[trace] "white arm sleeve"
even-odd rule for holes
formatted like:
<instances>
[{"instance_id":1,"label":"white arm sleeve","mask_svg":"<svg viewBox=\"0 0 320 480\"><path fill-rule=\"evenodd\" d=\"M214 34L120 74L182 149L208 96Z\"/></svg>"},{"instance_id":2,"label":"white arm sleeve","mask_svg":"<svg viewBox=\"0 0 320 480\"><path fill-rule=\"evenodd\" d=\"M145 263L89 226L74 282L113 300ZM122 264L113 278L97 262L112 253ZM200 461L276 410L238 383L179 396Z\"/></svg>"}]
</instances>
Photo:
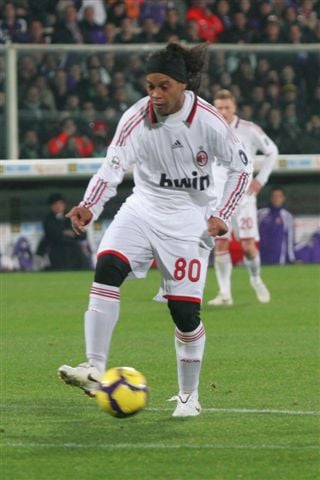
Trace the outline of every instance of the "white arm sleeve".
<instances>
[{"instance_id":1,"label":"white arm sleeve","mask_svg":"<svg viewBox=\"0 0 320 480\"><path fill-rule=\"evenodd\" d=\"M118 185L122 182L125 172L134 161L130 147L122 146L109 146L106 158L102 165L97 172L91 179L86 190L82 201L79 205L89 209L93 216L92 221L97 219L100 215L106 202L116 195Z\"/></svg>"},{"instance_id":2,"label":"white arm sleeve","mask_svg":"<svg viewBox=\"0 0 320 480\"><path fill-rule=\"evenodd\" d=\"M275 165L278 155L278 149L274 142L270 139L260 127L253 125L253 131L257 150L261 151L264 155L264 159L261 167L259 172L255 177L262 186L266 184L273 169Z\"/></svg>"},{"instance_id":3,"label":"white arm sleeve","mask_svg":"<svg viewBox=\"0 0 320 480\"><path fill-rule=\"evenodd\" d=\"M252 175L253 167L252 161L237 138L229 127L227 127L224 134L218 136L216 140L216 153L217 161L227 169L226 181L224 187L222 197L219 204L216 209L211 212L212 216L220 218L227 224L228 224L248 186L249 181Z\"/></svg>"}]
</instances>

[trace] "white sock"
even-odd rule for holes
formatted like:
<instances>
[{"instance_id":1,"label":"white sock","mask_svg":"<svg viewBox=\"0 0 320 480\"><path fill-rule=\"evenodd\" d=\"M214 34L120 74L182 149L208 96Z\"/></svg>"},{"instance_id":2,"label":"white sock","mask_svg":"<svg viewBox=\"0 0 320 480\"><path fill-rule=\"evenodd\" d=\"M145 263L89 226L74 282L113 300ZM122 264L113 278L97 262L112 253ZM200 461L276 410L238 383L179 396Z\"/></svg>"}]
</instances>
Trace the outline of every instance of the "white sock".
<instances>
[{"instance_id":1,"label":"white sock","mask_svg":"<svg viewBox=\"0 0 320 480\"><path fill-rule=\"evenodd\" d=\"M206 339L204 325L201 323L193 332L182 332L176 328L175 333L175 345L177 361L177 370L178 376L179 394L183 394L197 392L198 388L202 360L204 352L205 340Z\"/></svg>"},{"instance_id":2,"label":"white sock","mask_svg":"<svg viewBox=\"0 0 320 480\"><path fill-rule=\"evenodd\" d=\"M250 259L244 257L244 263L248 271L250 277L253 281L258 282L256 281L261 281L260 273L261 271L261 267L260 254L258 251L256 255L254 258Z\"/></svg>"},{"instance_id":3,"label":"white sock","mask_svg":"<svg viewBox=\"0 0 320 480\"><path fill-rule=\"evenodd\" d=\"M119 317L120 307L120 295L118 287L110 286L93 282L90 292L88 309L85 314L85 332L86 354L89 363L93 365L102 373L105 371L108 357L113 330Z\"/></svg>"},{"instance_id":4,"label":"white sock","mask_svg":"<svg viewBox=\"0 0 320 480\"><path fill-rule=\"evenodd\" d=\"M220 254L220 253L215 254L214 262L214 266L220 293L224 296L231 297L231 279L232 267L233 269L232 263L231 256L229 252L224 252Z\"/></svg>"}]
</instances>

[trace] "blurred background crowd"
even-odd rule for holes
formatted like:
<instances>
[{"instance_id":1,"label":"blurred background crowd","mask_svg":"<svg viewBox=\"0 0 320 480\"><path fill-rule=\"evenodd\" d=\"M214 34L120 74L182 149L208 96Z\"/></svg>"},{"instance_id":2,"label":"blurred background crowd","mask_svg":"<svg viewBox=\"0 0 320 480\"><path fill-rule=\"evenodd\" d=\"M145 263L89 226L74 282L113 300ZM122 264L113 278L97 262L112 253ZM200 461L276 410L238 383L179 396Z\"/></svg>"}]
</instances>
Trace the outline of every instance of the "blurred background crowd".
<instances>
[{"instance_id":1,"label":"blurred background crowd","mask_svg":"<svg viewBox=\"0 0 320 480\"><path fill-rule=\"evenodd\" d=\"M138 44L179 41L190 43L208 42L218 44L280 44L297 45L320 42L320 1L312 0L235 1L217 0L125 0L121 1L103 0L0 0L0 43L14 42L37 45L40 49L18 52L19 158L50 158L103 157L120 116L131 104L144 95L144 54ZM221 88L229 89L236 95L240 117L257 122L276 143L281 153L320 153L320 51L308 52L294 48L288 53L233 53L229 51L210 51L208 71L203 80L200 95L211 103L215 92ZM138 45L134 52L117 51L113 52L80 53L59 51L59 44ZM0 55L0 116L5 111L5 57ZM40 47L47 44L57 44L57 50L48 52Z\"/></svg>"}]
</instances>

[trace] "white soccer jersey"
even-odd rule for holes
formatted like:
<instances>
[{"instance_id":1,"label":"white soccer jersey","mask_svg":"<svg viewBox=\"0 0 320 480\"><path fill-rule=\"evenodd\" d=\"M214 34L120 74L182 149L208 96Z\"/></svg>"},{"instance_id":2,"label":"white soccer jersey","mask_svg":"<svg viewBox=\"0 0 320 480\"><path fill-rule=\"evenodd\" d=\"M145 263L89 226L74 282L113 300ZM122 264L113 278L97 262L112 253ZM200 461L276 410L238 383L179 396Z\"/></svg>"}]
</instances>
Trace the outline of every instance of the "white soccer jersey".
<instances>
[{"instance_id":1,"label":"white soccer jersey","mask_svg":"<svg viewBox=\"0 0 320 480\"><path fill-rule=\"evenodd\" d=\"M259 126L252 122L246 121L235 115L230 125L230 126L235 132L240 141L244 147L249 157L249 162L253 165L254 158L258 151L264 155L264 159L260 170L255 178L258 180L261 185L265 185L268 180L276 161L278 154L278 149L274 142L273 142ZM216 169L217 175L219 178L219 190L221 196L222 194L227 175L225 168L219 166L219 162L218 160ZM244 196L241 203L243 203L248 199Z\"/></svg>"},{"instance_id":2,"label":"white soccer jersey","mask_svg":"<svg viewBox=\"0 0 320 480\"><path fill-rule=\"evenodd\" d=\"M180 111L167 117L157 117L152 107L149 97L145 97L136 103L123 114L107 154L105 162L91 180L80 205L88 208L93 214L93 219L98 218L106 201L116 194L117 185L122 181L125 171L133 167L134 187L133 194L126 199L126 208L130 208L161 233L182 238L196 239L205 222L205 214L210 204L210 211L206 214L216 216L228 223L247 187L252 168L244 148L222 117L214 107L190 91L186 91L184 105ZM212 165L216 160L225 166L229 173L223 197L218 206L215 181Z\"/></svg>"}]
</instances>

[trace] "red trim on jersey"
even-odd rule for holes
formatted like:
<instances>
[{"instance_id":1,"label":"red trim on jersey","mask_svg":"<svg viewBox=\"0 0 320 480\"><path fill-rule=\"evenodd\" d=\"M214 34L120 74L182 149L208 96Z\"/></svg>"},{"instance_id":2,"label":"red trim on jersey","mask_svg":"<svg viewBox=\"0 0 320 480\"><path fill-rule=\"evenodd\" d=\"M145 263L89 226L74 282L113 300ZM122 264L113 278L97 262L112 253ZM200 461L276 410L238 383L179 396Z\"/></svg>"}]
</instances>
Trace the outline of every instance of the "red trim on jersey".
<instances>
[{"instance_id":1,"label":"red trim on jersey","mask_svg":"<svg viewBox=\"0 0 320 480\"><path fill-rule=\"evenodd\" d=\"M191 110L187 118L186 122L189 123L190 126L193 120L197 109L198 102L198 98L195 94L195 96Z\"/></svg>"},{"instance_id":2,"label":"red trim on jersey","mask_svg":"<svg viewBox=\"0 0 320 480\"><path fill-rule=\"evenodd\" d=\"M156 124L157 122L157 118L152 105L152 103L149 99L148 108L148 113L151 124Z\"/></svg>"},{"instance_id":3,"label":"red trim on jersey","mask_svg":"<svg viewBox=\"0 0 320 480\"><path fill-rule=\"evenodd\" d=\"M107 188L108 182L104 181L100 176L97 181L93 186L87 198L84 199L81 206L83 206L90 209L93 206L98 203Z\"/></svg>"},{"instance_id":4,"label":"red trim on jersey","mask_svg":"<svg viewBox=\"0 0 320 480\"><path fill-rule=\"evenodd\" d=\"M232 192L226 204L221 210L218 215L226 219L229 219L232 215L239 202L240 198L242 197L241 193L246 189L248 182L249 176L247 173L243 172L240 176L237 184L235 188Z\"/></svg>"},{"instance_id":5,"label":"red trim on jersey","mask_svg":"<svg viewBox=\"0 0 320 480\"><path fill-rule=\"evenodd\" d=\"M134 124L129 131L124 134L124 137L121 143L122 147L125 143L125 142L132 132L144 119L146 115L146 113L145 111L140 119L139 116L137 120Z\"/></svg>"},{"instance_id":6,"label":"red trim on jersey","mask_svg":"<svg viewBox=\"0 0 320 480\"><path fill-rule=\"evenodd\" d=\"M196 112L198 103L198 98L195 94L192 106L188 115L185 121L191 125L192 122ZM149 101L148 108L148 113L149 119L151 123L153 125L158 123L156 115L153 108L152 103L153 102Z\"/></svg>"},{"instance_id":7,"label":"red trim on jersey","mask_svg":"<svg viewBox=\"0 0 320 480\"><path fill-rule=\"evenodd\" d=\"M165 294L167 295L163 295L163 297L169 300L185 301L188 302L201 303L201 299L200 298L185 296L181 296L173 295Z\"/></svg>"},{"instance_id":8,"label":"red trim on jersey","mask_svg":"<svg viewBox=\"0 0 320 480\"><path fill-rule=\"evenodd\" d=\"M111 249L109 250L105 250L101 252L98 253L97 256L99 258L107 254L110 254L116 256L122 260L126 263L130 265L130 263L127 257L120 252L115 250L111 250Z\"/></svg>"},{"instance_id":9,"label":"red trim on jersey","mask_svg":"<svg viewBox=\"0 0 320 480\"><path fill-rule=\"evenodd\" d=\"M120 133L117 142L116 140L116 145L124 146L125 142L125 141L135 127L143 120L146 115L148 111L148 108L143 108L145 109L141 109L129 118L127 122L124 124Z\"/></svg>"}]
</instances>

